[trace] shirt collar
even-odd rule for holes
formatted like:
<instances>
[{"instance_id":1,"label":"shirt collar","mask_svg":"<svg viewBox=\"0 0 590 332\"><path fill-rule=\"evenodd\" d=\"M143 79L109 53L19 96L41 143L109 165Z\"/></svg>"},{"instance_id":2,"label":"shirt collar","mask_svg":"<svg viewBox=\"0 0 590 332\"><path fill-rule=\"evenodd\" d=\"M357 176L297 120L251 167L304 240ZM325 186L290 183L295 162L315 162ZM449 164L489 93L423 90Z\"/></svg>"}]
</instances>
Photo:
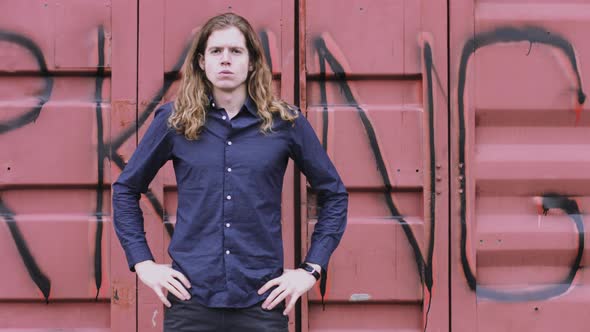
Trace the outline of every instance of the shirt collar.
<instances>
[{"instance_id":1,"label":"shirt collar","mask_svg":"<svg viewBox=\"0 0 590 332\"><path fill-rule=\"evenodd\" d=\"M257 106L256 105L253 99L252 100L249 94L247 94L246 100L244 105L245 105L246 108L252 115L257 116L258 112Z\"/></svg>"},{"instance_id":2,"label":"shirt collar","mask_svg":"<svg viewBox=\"0 0 590 332\"><path fill-rule=\"evenodd\" d=\"M248 93L244 104L245 107L252 115L257 116L258 112L257 107L255 103L249 95ZM215 103L212 94L209 94L208 96L210 108L215 109L219 109Z\"/></svg>"}]
</instances>

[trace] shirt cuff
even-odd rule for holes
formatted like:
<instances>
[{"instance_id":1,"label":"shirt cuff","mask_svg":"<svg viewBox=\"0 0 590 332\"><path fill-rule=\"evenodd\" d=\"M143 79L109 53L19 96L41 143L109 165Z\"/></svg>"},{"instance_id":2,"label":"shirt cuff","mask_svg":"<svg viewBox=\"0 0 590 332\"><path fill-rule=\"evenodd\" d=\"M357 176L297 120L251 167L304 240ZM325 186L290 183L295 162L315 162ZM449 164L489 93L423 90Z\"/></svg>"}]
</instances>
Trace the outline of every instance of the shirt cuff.
<instances>
[{"instance_id":1,"label":"shirt cuff","mask_svg":"<svg viewBox=\"0 0 590 332\"><path fill-rule=\"evenodd\" d=\"M125 251L130 271L135 273L135 264L143 261L150 260L155 261L155 260L149 248L146 243L141 243L128 248L127 247Z\"/></svg>"},{"instance_id":2,"label":"shirt cuff","mask_svg":"<svg viewBox=\"0 0 590 332\"><path fill-rule=\"evenodd\" d=\"M323 271L327 271L327 267L329 262L329 257L330 259L329 253L327 249L323 248L323 246L319 244L312 244L308 252L304 261L305 262L317 264L321 266Z\"/></svg>"}]
</instances>

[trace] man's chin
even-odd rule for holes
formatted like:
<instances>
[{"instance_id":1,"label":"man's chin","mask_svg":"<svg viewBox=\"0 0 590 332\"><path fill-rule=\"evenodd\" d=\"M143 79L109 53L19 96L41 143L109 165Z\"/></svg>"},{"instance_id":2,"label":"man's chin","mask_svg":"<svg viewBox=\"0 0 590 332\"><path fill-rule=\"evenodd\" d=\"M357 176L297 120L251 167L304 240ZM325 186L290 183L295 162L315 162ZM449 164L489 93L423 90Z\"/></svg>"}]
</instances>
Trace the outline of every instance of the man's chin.
<instances>
[{"instance_id":1,"label":"man's chin","mask_svg":"<svg viewBox=\"0 0 590 332\"><path fill-rule=\"evenodd\" d=\"M244 87L245 85L226 84L216 84L218 85L214 85L214 88L224 92L232 92L237 90L240 88Z\"/></svg>"}]
</instances>

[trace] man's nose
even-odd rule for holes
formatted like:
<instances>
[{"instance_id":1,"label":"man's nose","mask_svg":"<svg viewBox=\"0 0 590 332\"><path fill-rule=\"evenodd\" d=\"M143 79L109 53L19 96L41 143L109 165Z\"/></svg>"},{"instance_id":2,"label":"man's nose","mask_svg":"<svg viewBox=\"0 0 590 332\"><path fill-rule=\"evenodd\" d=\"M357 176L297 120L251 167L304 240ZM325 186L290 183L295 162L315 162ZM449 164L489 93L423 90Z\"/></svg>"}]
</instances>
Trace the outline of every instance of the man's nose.
<instances>
[{"instance_id":1,"label":"man's nose","mask_svg":"<svg viewBox=\"0 0 590 332\"><path fill-rule=\"evenodd\" d=\"M221 61L224 64L230 64L231 60L230 54L228 49L227 51L227 49L222 52Z\"/></svg>"}]
</instances>

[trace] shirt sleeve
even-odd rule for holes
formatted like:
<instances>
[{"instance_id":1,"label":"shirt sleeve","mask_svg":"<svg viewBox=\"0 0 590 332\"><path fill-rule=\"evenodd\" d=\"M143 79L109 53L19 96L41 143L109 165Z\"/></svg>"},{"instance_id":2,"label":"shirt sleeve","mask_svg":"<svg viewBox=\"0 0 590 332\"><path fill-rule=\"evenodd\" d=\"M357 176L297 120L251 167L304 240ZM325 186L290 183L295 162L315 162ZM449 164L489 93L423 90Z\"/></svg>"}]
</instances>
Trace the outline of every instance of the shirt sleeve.
<instances>
[{"instance_id":1,"label":"shirt sleeve","mask_svg":"<svg viewBox=\"0 0 590 332\"><path fill-rule=\"evenodd\" d=\"M319 212L318 219L313 232L308 253L304 261L320 265L325 273L330 257L342 238L347 222L348 194L342 181L333 164L324 150L315 132L301 112L292 129L292 137L291 156L299 168L307 178L312 187L317 193Z\"/></svg>"},{"instance_id":2,"label":"shirt sleeve","mask_svg":"<svg viewBox=\"0 0 590 332\"><path fill-rule=\"evenodd\" d=\"M169 136L170 129L167 125L167 120L170 113L164 106L156 110L154 118L132 156L117 180L112 186L113 194L113 222L115 231L123 248L131 271L135 272L134 265L145 260L155 260L147 244L144 228L144 219L139 203L140 193L146 193L149 185L160 168L171 158L172 149Z\"/></svg>"}]
</instances>

